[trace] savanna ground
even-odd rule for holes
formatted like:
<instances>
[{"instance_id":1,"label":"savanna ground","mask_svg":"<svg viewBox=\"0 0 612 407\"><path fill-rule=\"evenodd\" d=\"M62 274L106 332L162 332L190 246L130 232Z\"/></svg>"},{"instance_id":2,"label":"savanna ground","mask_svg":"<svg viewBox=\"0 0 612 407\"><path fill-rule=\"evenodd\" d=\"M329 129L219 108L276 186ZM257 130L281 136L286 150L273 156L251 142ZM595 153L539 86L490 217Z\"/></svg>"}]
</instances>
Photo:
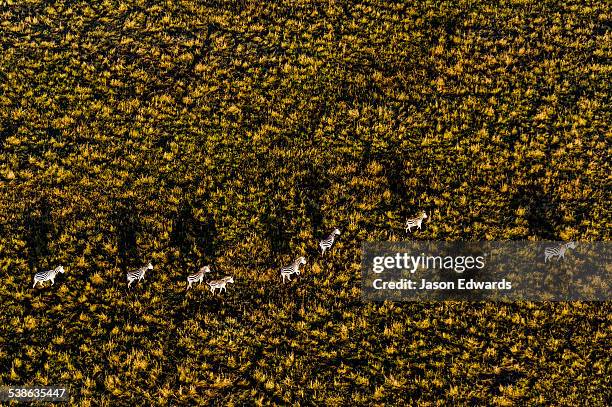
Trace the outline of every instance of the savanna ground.
<instances>
[{"instance_id":1,"label":"savanna ground","mask_svg":"<svg viewBox=\"0 0 612 407\"><path fill-rule=\"evenodd\" d=\"M611 5L607 1L398 2L378 0L354 2L312 1L259 2L241 1L76 1L0 0L0 384L70 384L74 405L507 405L606 405L612 376L610 303L364 303L360 297L360 244L365 240L403 240L403 219L425 209L431 217L410 239L469 240L541 239L606 241L610 239ZM186 293L185 276L210 263L215 277L233 274L235 281L222 296L213 297L204 285ZM277 270L300 254L309 259L303 274L284 286ZM51 287L32 289L32 274L62 264L66 269ZM344 231L329 258L317 256L316 242L336 226ZM152 261L155 268L143 282L128 292L124 273Z\"/></svg>"}]
</instances>

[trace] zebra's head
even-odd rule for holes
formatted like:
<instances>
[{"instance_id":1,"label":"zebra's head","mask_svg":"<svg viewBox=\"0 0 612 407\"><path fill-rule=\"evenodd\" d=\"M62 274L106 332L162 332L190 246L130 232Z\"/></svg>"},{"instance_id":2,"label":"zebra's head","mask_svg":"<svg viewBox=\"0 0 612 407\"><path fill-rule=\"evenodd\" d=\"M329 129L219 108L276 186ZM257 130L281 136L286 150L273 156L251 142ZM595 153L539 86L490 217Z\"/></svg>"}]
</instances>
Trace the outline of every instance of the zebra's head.
<instances>
[{"instance_id":1,"label":"zebra's head","mask_svg":"<svg viewBox=\"0 0 612 407\"><path fill-rule=\"evenodd\" d=\"M339 235L341 234L339 229L337 228L335 228L333 232L331 233L335 235Z\"/></svg>"},{"instance_id":2,"label":"zebra's head","mask_svg":"<svg viewBox=\"0 0 612 407\"><path fill-rule=\"evenodd\" d=\"M208 273L211 272L210 267L208 266L203 266L199 271L204 273Z\"/></svg>"},{"instance_id":3,"label":"zebra's head","mask_svg":"<svg viewBox=\"0 0 612 407\"><path fill-rule=\"evenodd\" d=\"M60 266L56 268L56 272L63 273L64 273L64 269L63 266L60 265Z\"/></svg>"},{"instance_id":4,"label":"zebra's head","mask_svg":"<svg viewBox=\"0 0 612 407\"><path fill-rule=\"evenodd\" d=\"M576 248L576 243L572 241L570 243L569 241L566 245L567 248L574 249Z\"/></svg>"},{"instance_id":5,"label":"zebra's head","mask_svg":"<svg viewBox=\"0 0 612 407\"><path fill-rule=\"evenodd\" d=\"M306 260L305 257L302 256L298 258L298 263L304 265L306 264Z\"/></svg>"},{"instance_id":6,"label":"zebra's head","mask_svg":"<svg viewBox=\"0 0 612 407\"><path fill-rule=\"evenodd\" d=\"M148 270L152 270L153 269L153 265L149 262L146 267Z\"/></svg>"},{"instance_id":7,"label":"zebra's head","mask_svg":"<svg viewBox=\"0 0 612 407\"><path fill-rule=\"evenodd\" d=\"M233 277L231 276L227 277L225 277L225 281L229 283L234 283Z\"/></svg>"},{"instance_id":8,"label":"zebra's head","mask_svg":"<svg viewBox=\"0 0 612 407\"><path fill-rule=\"evenodd\" d=\"M423 211L421 217L423 219L429 218L428 217L425 211Z\"/></svg>"}]
</instances>

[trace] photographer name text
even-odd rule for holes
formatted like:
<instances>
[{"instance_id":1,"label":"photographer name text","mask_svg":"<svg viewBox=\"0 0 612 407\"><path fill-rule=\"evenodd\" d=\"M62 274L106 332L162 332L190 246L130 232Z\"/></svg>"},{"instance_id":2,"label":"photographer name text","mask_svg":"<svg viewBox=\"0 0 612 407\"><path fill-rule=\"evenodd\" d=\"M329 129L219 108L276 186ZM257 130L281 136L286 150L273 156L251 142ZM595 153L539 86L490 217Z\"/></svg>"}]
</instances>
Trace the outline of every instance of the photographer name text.
<instances>
[{"instance_id":1,"label":"photographer name text","mask_svg":"<svg viewBox=\"0 0 612 407\"><path fill-rule=\"evenodd\" d=\"M456 281L432 281L425 279L417 280L407 279L403 279L388 281L381 279L375 279L372 284L374 289L381 290L423 290L427 291L448 290L511 290L512 286L511 282L504 279L497 281L477 281L473 279L459 279Z\"/></svg>"}]
</instances>

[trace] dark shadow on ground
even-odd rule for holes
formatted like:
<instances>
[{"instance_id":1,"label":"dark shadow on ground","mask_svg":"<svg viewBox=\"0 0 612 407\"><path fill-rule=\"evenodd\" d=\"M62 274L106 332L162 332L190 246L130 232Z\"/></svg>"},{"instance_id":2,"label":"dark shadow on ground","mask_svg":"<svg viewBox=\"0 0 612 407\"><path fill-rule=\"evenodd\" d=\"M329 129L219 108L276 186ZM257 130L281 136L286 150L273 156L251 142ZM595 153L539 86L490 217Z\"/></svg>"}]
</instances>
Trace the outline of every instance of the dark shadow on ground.
<instances>
[{"instance_id":1,"label":"dark shadow on ground","mask_svg":"<svg viewBox=\"0 0 612 407\"><path fill-rule=\"evenodd\" d=\"M55 233L51 211L51 205L46 197L42 197L27 208L24 218L25 240L27 247L27 255L28 267L32 270L36 267L39 272L43 268L49 266L46 262L50 255L49 245Z\"/></svg>"},{"instance_id":2,"label":"dark shadow on ground","mask_svg":"<svg viewBox=\"0 0 612 407\"><path fill-rule=\"evenodd\" d=\"M180 253L180 260L181 265L188 265L197 266L190 263L194 259L198 259L202 264L213 263L217 253L217 232L216 223L213 215L208 213L204 215L203 220L197 219L194 214L194 208L192 204L188 202L183 202L180 207L178 212L173 220L172 231L170 237L170 245L177 248Z\"/></svg>"},{"instance_id":3,"label":"dark shadow on ground","mask_svg":"<svg viewBox=\"0 0 612 407\"><path fill-rule=\"evenodd\" d=\"M116 229L116 235L119 261L121 270L124 272L136 266L140 267L141 260L139 258L137 243L137 237L142 231L142 227L138 211L132 200L126 199L122 199L117 203L115 212L112 218L112 222Z\"/></svg>"}]
</instances>

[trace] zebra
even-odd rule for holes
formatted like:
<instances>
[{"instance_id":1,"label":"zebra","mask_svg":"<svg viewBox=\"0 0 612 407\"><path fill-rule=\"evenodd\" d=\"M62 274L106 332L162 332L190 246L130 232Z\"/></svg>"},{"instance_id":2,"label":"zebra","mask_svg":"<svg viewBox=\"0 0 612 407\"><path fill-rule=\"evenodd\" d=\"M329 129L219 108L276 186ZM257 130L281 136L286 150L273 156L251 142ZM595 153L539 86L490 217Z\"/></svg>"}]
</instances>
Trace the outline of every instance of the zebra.
<instances>
[{"instance_id":1,"label":"zebra","mask_svg":"<svg viewBox=\"0 0 612 407\"><path fill-rule=\"evenodd\" d=\"M209 273L211 271L210 270L209 266L204 266L196 273L188 276L187 279L188 285L187 289L191 288L193 282L197 282L202 283L203 279L205 273Z\"/></svg>"},{"instance_id":2,"label":"zebra","mask_svg":"<svg viewBox=\"0 0 612 407\"><path fill-rule=\"evenodd\" d=\"M340 236L340 232L339 229L335 228L331 234L326 238L325 239L320 241L319 243L319 247L320 247L322 251L322 255L324 255L325 251L330 248L331 248L334 243L336 236Z\"/></svg>"},{"instance_id":3,"label":"zebra","mask_svg":"<svg viewBox=\"0 0 612 407\"><path fill-rule=\"evenodd\" d=\"M280 273L282 277L284 283L286 278L290 281L291 281L290 276L291 274L295 274L299 275L300 273L299 267L306 264L306 260L303 256L302 257L298 257L295 261L288 266L284 267L282 267Z\"/></svg>"},{"instance_id":4,"label":"zebra","mask_svg":"<svg viewBox=\"0 0 612 407\"><path fill-rule=\"evenodd\" d=\"M416 226L419 229L421 229L422 221L428 217L425 211L423 211L420 215L414 218L407 219L406 224L406 233L411 232L411 228Z\"/></svg>"},{"instance_id":5,"label":"zebra","mask_svg":"<svg viewBox=\"0 0 612 407\"><path fill-rule=\"evenodd\" d=\"M54 279L58 273L64 273L64 269L61 265L56 268L52 270L37 272L34 277L34 281L33 288L35 287L38 282L42 286L44 281L51 281L51 285L54 285Z\"/></svg>"},{"instance_id":6,"label":"zebra","mask_svg":"<svg viewBox=\"0 0 612 407\"><path fill-rule=\"evenodd\" d=\"M567 243L563 243L556 247L549 247L545 248L544 252L545 258L545 264L552 256L557 256L557 260L564 259L565 253L568 249L575 249L576 245L575 242L569 242Z\"/></svg>"},{"instance_id":7,"label":"zebra","mask_svg":"<svg viewBox=\"0 0 612 407\"><path fill-rule=\"evenodd\" d=\"M142 267L135 271L130 271L127 273L128 287L129 289L133 281L144 279L145 274L147 270L152 270L153 268L152 264L148 263L146 266Z\"/></svg>"},{"instance_id":8,"label":"zebra","mask_svg":"<svg viewBox=\"0 0 612 407\"><path fill-rule=\"evenodd\" d=\"M215 294L215 289L219 287L219 292L226 291L226 284L229 283L234 283L233 277L229 276L227 276L220 279L207 282L207 283L210 287L212 293Z\"/></svg>"}]
</instances>

